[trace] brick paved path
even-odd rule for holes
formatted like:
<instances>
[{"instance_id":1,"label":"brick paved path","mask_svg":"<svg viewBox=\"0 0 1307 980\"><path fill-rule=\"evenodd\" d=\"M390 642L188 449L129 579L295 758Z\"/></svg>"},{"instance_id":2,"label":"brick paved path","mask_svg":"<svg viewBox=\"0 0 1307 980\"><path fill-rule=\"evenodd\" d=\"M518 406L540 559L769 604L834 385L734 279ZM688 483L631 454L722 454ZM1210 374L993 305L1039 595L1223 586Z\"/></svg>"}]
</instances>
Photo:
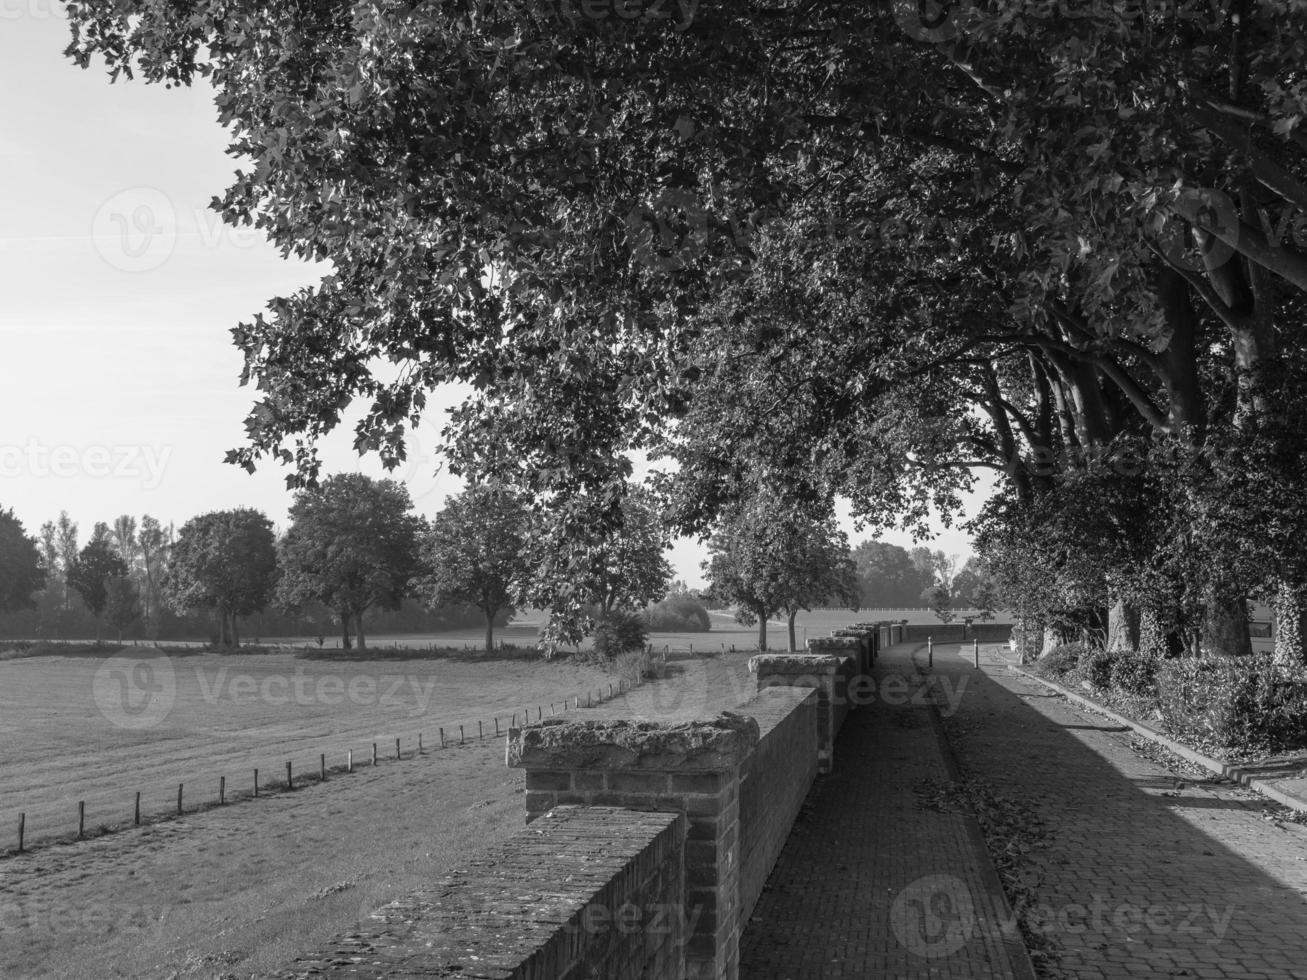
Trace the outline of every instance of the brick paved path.
<instances>
[{"instance_id":1,"label":"brick paved path","mask_svg":"<svg viewBox=\"0 0 1307 980\"><path fill-rule=\"evenodd\" d=\"M949 978L953 980L1030 977L1030 970L972 816L924 808L916 791L924 780L944 781L950 778L937 721L911 666L910 646L900 645L883 653L874 671L883 698L850 714L835 748L835 772L816 783L741 940L741 980L811 980L815 978Z\"/></svg>"},{"instance_id":2,"label":"brick paved path","mask_svg":"<svg viewBox=\"0 0 1307 980\"><path fill-rule=\"evenodd\" d=\"M976 672L954 647L936 651L935 673L965 687L955 716L944 723L962 769L1003 795L1031 802L1048 835L1030 856L1030 875L1036 902L1027 919L1051 947L1063 976L1084 980L1130 978L1307 978L1307 828L1265 820L1261 800L1230 783L1194 783L1188 775L1178 789L1175 774L1131 750L1133 734L1007 670L998 647L982 648L982 670Z\"/></svg>"}]
</instances>

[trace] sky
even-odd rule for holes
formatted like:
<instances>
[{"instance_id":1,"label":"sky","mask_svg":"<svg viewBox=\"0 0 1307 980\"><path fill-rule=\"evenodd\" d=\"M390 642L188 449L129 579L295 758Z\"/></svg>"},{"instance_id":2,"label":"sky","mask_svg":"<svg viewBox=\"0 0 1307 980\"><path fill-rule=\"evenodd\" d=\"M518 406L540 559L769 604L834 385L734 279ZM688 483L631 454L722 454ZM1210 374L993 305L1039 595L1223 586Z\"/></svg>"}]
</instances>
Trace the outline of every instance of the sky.
<instances>
[{"instance_id":1,"label":"sky","mask_svg":"<svg viewBox=\"0 0 1307 980\"><path fill-rule=\"evenodd\" d=\"M147 513L177 525L202 512L240 506L257 507L283 528L290 500L282 469L269 463L252 475L222 461L226 451L241 445L253 392L238 385L241 358L228 332L274 298L317 282L327 268L285 259L258 234L224 226L207 203L227 187L236 168L207 88L167 89L135 82L110 83L102 69L80 70L62 55L69 30L53 0L0 0L0 171L0 508L12 508L31 535L65 509L81 526L84 541L94 522ZM438 414L425 420L410 442L408 464L388 475L375 458L355 454L348 424L322 445L325 472L357 471L404 480L419 512L431 517L460 486L432 452L442 423ZM670 556L679 578L700 585L701 544L683 539ZM854 542L873 536L906 546L913 543L904 532L857 531L844 508L840 522ZM964 532L943 530L928 546L966 557L971 547ZM456 403L457 391L433 393L436 407Z\"/></svg>"}]
</instances>

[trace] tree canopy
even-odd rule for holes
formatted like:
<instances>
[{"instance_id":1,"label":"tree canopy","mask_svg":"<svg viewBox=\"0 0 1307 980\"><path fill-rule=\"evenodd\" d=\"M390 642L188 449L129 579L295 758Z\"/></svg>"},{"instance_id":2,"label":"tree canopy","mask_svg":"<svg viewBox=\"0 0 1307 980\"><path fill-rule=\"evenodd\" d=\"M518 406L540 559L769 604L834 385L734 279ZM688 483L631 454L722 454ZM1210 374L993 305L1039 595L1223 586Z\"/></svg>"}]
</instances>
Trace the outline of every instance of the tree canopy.
<instances>
[{"instance_id":1,"label":"tree canopy","mask_svg":"<svg viewBox=\"0 0 1307 980\"><path fill-rule=\"evenodd\" d=\"M34 602L34 595L45 585L48 566L44 563L37 541L27 535L23 526L11 510L0 510L0 611L9 611L31 607Z\"/></svg>"},{"instance_id":2,"label":"tree canopy","mask_svg":"<svg viewBox=\"0 0 1307 980\"><path fill-rule=\"evenodd\" d=\"M362 617L372 606L394 610L410 592L412 581L418 573L418 543L423 523L413 512L407 487L390 480L376 480L361 474L338 474L296 494L289 511L290 527L277 545L282 578L278 587L279 602L290 607L313 598L340 614L343 648L350 648L351 628L360 648L367 646Z\"/></svg>"},{"instance_id":3,"label":"tree canopy","mask_svg":"<svg viewBox=\"0 0 1307 980\"><path fill-rule=\"evenodd\" d=\"M845 536L830 519L820 519L788 506L781 495L764 490L734 510L709 542L710 555L703 567L712 596L738 605L736 619L744 625L758 623L758 649L767 650L767 621L782 612L788 617L789 649L796 650L795 621L798 611L835 602L858 608L856 569Z\"/></svg>"},{"instance_id":4,"label":"tree canopy","mask_svg":"<svg viewBox=\"0 0 1307 980\"><path fill-rule=\"evenodd\" d=\"M191 519L182 526L170 550L165 579L165 589L175 607L182 611L200 608L216 609L219 621L219 643L240 646L236 618L260 611L271 601L278 578L276 545L271 522L259 511L247 507L204 514Z\"/></svg>"},{"instance_id":5,"label":"tree canopy","mask_svg":"<svg viewBox=\"0 0 1307 980\"><path fill-rule=\"evenodd\" d=\"M520 602L532 573L528 555L531 514L520 493L497 485L474 485L458 495L448 498L421 540L423 575L416 586L430 606L444 602L463 602L480 609L485 619L485 652L493 651L495 616Z\"/></svg>"},{"instance_id":6,"label":"tree canopy","mask_svg":"<svg viewBox=\"0 0 1307 980\"><path fill-rule=\"evenodd\" d=\"M445 432L458 470L520 486L576 526L588 512L616 524L634 450L676 463L661 489L677 528L704 533L757 485L783 485L796 503L819 511L844 495L861 519L923 527L933 511L950 520L979 467L1002 475L978 528L996 570L1040 552L1045 576L1007 574L1031 614L1124 599L1161 610L1174 630L1201 616L1205 643L1233 653L1247 645L1243 597L1268 593L1301 618L1307 571L1307 459L1297 418L1307 390L1307 85L1307 11L1294 1L1116 3L955 5L927 25L917 3L700 5L689 24L557 17L531 5L260 5L249 1L106 0L69 4L74 59L165 84L210 80L242 168L218 204L226 221L256 226L288 254L331 261L333 273L233 331L258 395L234 463L288 463L297 486L318 474L314 443L357 397L367 405L355 443L393 463L432 386L462 380L475 391Z\"/></svg>"}]
</instances>

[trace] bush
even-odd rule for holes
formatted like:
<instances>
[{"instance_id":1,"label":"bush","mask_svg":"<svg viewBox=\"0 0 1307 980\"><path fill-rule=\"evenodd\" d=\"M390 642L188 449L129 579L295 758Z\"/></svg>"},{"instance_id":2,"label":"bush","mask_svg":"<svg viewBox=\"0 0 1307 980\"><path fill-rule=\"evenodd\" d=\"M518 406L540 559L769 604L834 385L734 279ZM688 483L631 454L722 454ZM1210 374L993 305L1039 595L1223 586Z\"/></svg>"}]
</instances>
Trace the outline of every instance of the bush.
<instances>
[{"instance_id":1,"label":"bush","mask_svg":"<svg viewBox=\"0 0 1307 980\"><path fill-rule=\"evenodd\" d=\"M1158 659L1134 654L1121 654L1112 666L1110 678L1110 685L1113 689L1131 697L1152 699L1157 697L1157 681Z\"/></svg>"},{"instance_id":2,"label":"bush","mask_svg":"<svg viewBox=\"0 0 1307 980\"><path fill-rule=\"evenodd\" d=\"M711 621L708 611L702 603L689 596L671 596L647 608L640 614L648 631L667 632L710 632Z\"/></svg>"},{"instance_id":3,"label":"bush","mask_svg":"<svg viewBox=\"0 0 1307 980\"><path fill-rule=\"evenodd\" d=\"M597 624L593 636L593 648L596 654L605 659L610 660L623 653L642 650L645 644L646 634L644 621L638 614L623 610L614 610Z\"/></svg>"},{"instance_id":4,"label":"bush","mask_svg":"<svg viewBox=\"0 0 1307 980\"><path fill-rule=\"evenodd\" d=\"M1120 653L1100 648L1091 648L1081 654L1075 667L1070 673L1074 678L1087 682L1092 688L1101 690L1111 687L1114 668L1121 659Z\"/></svg>"},{"instance_id":5,"label":"bush","mask_svg":"<svg viewBox=\"0 0 1307 980\"><path fill-rule=\"evenodd\" d=\"M1080 659L1086 652L1086 647L1081 643L1066 643L1053 647L1048 653L1039 658L1036 664L1039 673L1054 677L1060 677L1075 669Z\"/></svg>"},{"instance_id":6,"label":"bush","mask_svg":"<svg viewBox=\"0 0 1307 980\"><path fill-rule=\"evenodd\" d=\"M1269 655L1204 659L1184 658L1162 662L1157 671L1158 703L1168 730L1174 735L1200 743L1212 743L1220 747L1262 751L1295 748L1307 744L1307 676L1302 669L1277 665Z\"/></svg>"}]
</instances>

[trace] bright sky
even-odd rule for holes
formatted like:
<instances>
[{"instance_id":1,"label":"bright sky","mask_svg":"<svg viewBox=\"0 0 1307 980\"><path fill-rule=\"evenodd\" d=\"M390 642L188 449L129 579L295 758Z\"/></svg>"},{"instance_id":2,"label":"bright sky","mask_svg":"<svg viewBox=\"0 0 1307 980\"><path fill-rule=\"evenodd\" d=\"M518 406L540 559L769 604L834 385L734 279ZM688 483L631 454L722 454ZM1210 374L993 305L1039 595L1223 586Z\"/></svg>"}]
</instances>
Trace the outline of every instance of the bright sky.
<instances>
[{"instance_id":1,"label":"bright sky","mask_svg":"<svg viewBox=\"0 0 1307 980\"><path fill-rule=\"evenodd\" d=\"M12 508L31 534L66 509L87 536L93 523L127 513L180 523L199 513L237 506L256 506L283 527L290 498L280 468L269 466L252 475L221 462L226 451L241 444L252 392L237 385L241 362L228 331L260 310L269 299L317 281L325 269L285 260L261 238L222 225L207 203L226 188L235 169L207 88L169 90L136 82L111 84L101 70L81 71L62 56L68 29L52 0L0 0L0 73L6 95L0 102L0 328L5 369L0 384L0 507ZM403 478L420 512L431 516L460 484L438 470L432 451L441 419L431 418L416 435ZM376 459L356 457L347 426L323 447L327 472L356 470L386 476ZM700 548L685 540L671 556L680 577L699 585ZM970 549L964 534L946 531L930 546L966 556ZM880 538L911 546L906 535L885 532ZM843 521L853 541L869 537Z\"/></svg>"}]
</instances>

